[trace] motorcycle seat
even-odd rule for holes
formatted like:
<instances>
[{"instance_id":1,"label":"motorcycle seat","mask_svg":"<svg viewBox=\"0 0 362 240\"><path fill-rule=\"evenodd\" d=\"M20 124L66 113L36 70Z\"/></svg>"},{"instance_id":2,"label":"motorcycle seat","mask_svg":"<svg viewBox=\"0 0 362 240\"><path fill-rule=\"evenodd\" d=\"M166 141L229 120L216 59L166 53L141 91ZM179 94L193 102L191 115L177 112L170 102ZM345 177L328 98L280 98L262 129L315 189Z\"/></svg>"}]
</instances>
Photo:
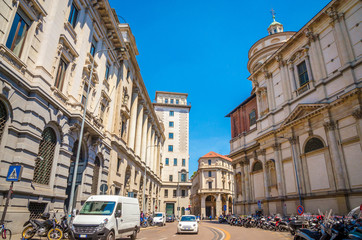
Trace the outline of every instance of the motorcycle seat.
<instances>
[{"instance_id":1,"label":"motorcycle seat","mask_svg":"<svg viewBox=\"0 0 362 240\"><path fill-rule=\"evenodd\" d=\"M33 222L38 225L43 225L43 222L45 221L42 221L34 219Z\"/></svg>"},{"instance_id":2,"label":"motorcycle seat","mask_svg":"<svg viewBox=\"0 0 362 240\"><path fill-rule=\"evenodd\" d=\"M300 232L302 232L315 239L319 239L321 237L321 233L317 231L312 231L308 229L299 229Z\"/></svg>"}]
</instances>

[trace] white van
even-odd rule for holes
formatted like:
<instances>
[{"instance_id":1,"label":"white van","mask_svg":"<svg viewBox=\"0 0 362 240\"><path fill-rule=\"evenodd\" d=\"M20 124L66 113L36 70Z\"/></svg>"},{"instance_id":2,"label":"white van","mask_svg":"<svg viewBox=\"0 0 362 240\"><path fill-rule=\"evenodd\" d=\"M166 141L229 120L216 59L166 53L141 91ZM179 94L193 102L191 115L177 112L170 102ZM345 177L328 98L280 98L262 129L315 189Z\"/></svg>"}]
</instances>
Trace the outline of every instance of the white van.
<instances>
[{"instance_id":1,"label":"white van","mask_svg":"<svg viewBox=\"0 0 362 240\"><path fill-rule=\"evenodd\" d=\"M73 220L73 225L74 237L77 239L95 239L100 240L104 239L111 240L128 237L135 240L140 228L140 213L138 199L134 198L111 195L96 195L88 198L79 212Z\"/></svg>"}]
</instances>

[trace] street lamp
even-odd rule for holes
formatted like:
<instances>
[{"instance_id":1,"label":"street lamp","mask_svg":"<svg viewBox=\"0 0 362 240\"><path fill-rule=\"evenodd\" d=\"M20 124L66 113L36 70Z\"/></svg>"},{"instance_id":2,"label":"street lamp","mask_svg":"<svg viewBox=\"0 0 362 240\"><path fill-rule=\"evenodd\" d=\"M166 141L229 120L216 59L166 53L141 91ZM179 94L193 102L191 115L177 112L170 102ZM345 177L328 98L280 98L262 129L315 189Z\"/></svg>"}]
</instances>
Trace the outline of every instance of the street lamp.
<instances>
[{"instance_id":1,"label":"street lamp","mask_svg":"<svg viewBox=\"0 0 362 240\"><path fill-rule=\"evenodd\" d=\"M80 132L77 149L77 153L75 163L73 176L71 189L68 209L68 217L70 218L73 206L75 188L79 162L80 155L83 135L84 129L85 120L86 116L87 106L89 95L92 78L94 67L94 57L93 57L91 66L91 70L88 85L85 103L84 104L84 111L83 113L81 127ZM104 51L117 50L124 52L126 49L123 47L119 48L111 49L101 49L95 52L94 55Z\"/></svg>"},{"instance_id":2,"label":"street lamp","mask_svg":"<svg viewBox=\"0 0 362 240\"><path fill-rule=\"evenodd\" d=\"M158 147L158 145L150 145L152 146L148 146L146 147L145 160L145 165L144 174L143 189L143 212L145 215L145 193L146 183L146 179L147 163L147 154L148 148L153 147Z\"/></svg>"},{"instance_id":3,"label":"street lamp","mask_svg":"<svg viewBox=\"0 0 362 240\"><path fill-rule=\"evenodd\" d=\"M293 144L290 142L290 143L292 150L292 155L293 161L295 172L297 184L297 188L298 192L299 200L300 205L302 205L301 195L300 190L299 177L298 179L297 165L295 155L295 150ZM279 138L286 139L290 141L290 140L290 139L283 137L277 137Z\"/></svg>"}]
</instances>

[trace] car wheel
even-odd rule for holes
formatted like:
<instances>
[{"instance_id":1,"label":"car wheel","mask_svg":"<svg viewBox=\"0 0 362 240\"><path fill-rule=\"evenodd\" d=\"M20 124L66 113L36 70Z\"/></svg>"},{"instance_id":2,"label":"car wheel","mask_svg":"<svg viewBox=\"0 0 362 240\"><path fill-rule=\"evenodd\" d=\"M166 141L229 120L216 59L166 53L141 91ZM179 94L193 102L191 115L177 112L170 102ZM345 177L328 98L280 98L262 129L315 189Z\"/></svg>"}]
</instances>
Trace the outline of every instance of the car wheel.
<instances>
[{"instance_id":1,"label":"car wheel","mask_svg":"<svg viewBox=\"0 0 362 240\"><path fill-rule=\"evenodd\" d=\"M111 230L107 235L106 240L115 240L115 237L113 232Z\"/></svg>"},{"instance_id":2,"label":"car wheel","mask_svg":"<svg viewBox=\"0 0 362 240\"><path fill-rule=\"evenodd\" d=\"M131 240L135 240L137 237L137 232L136 228L133 232L133 233L130 237Z\"/></svg>"}]
</instances>

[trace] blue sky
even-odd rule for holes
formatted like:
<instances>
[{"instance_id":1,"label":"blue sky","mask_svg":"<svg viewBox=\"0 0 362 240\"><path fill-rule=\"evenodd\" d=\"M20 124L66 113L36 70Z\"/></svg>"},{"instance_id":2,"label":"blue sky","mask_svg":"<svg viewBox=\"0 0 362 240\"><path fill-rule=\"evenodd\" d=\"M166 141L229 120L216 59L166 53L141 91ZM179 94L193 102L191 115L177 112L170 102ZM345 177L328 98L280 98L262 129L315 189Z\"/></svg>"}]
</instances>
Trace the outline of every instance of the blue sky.
<instances>
[{"instance_id":1,"label":"blue sky","mask_svg":"<svg viewBox=\"0 0 362 240\"><path fill-rule=\"evenodd\" d=\"M276 20L284 25L284 31L297 31L324 7L330 1L324 0L303 0L285 1L277 0L231 1L227 0L221 1L209 0L205 1L185 0L180 1L164 0L143 1L139 0L126 1L110 0L111 7L115 8L118 15L122 16L130 26L135 38L140 55L137 57L145 84L152 101L156 90L189 93L188 101L192 104L190 115L190 175L197 170L197 159L210 151L226 155L230 151L229 142L231 137L230 130L230 119L224 116L249 96L251 89L251 83L246 79L249 75L246 67L248 59L248 50L256 41L268 34L266 29L272 21L270 10L274 9L276 13Z\"/></svg>"}]
</instances>

